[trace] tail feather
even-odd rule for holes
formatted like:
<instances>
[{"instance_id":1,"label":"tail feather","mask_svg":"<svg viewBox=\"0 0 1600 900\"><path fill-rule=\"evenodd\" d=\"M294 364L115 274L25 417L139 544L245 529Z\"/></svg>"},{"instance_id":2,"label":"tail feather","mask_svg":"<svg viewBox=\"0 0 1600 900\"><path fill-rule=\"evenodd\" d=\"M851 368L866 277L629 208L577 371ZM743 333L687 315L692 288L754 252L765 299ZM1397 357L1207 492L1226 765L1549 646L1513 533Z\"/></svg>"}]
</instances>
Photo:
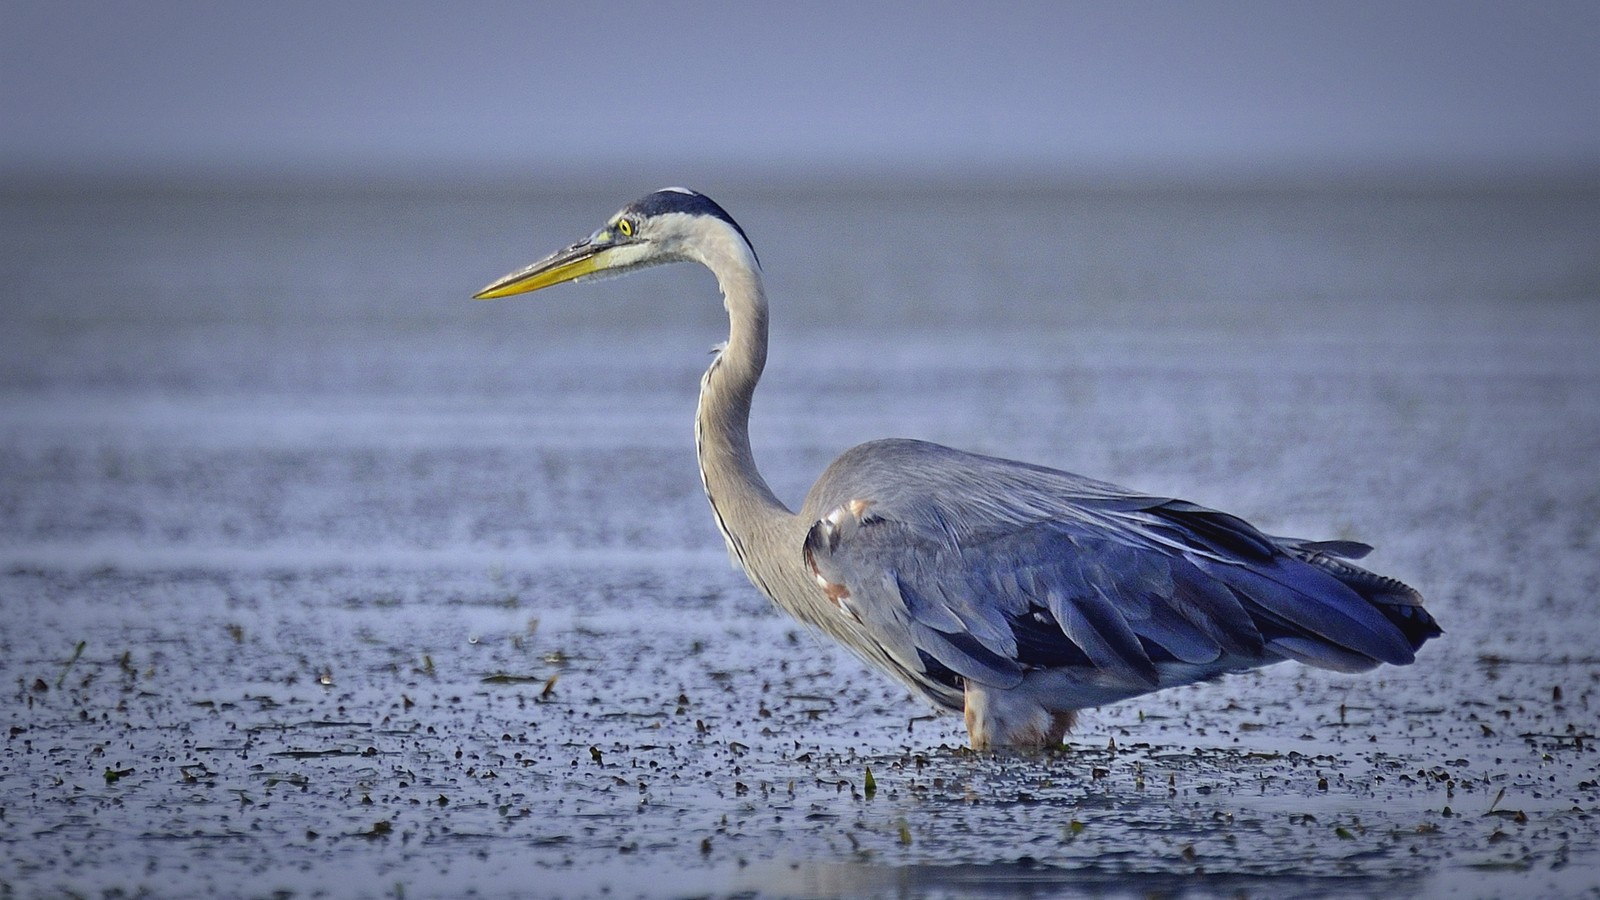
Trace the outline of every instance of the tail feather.
<instances>
[{"instance_id":1,"label":"tail feather","mask_svg":"<svg viewBox=\"0 0 1600 900\"><path fill-rule=\"evenodd\" d=\"M1379 575L1347 561L1353 554L1340 552L1346 542L1318 542L1297 541L1285 543L1285 548L1290 554L1320 569L1343 583L1372 605L1401 632L1414 651L1427 641L1442 634L1442 630L1430 613L1425 608L1423 599L1419 592L1397 579Z\"/></svg>"}]
</instances>

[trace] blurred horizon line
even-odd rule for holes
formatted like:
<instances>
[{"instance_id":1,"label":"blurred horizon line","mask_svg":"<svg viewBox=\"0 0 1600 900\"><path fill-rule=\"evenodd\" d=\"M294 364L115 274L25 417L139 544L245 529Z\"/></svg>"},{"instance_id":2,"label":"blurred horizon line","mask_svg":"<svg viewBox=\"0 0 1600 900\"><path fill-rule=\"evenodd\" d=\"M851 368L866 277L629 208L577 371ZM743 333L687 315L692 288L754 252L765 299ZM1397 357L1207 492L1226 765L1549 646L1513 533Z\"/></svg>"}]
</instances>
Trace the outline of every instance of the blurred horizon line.
<instances>
[{"instance_id":1,"label":"blurred horizon line","mask_svg":"<svg viewBox=\"0 0 1600 900\"><path fill-rule=\"evenodd\" d=\"M1004 166L955 163L914 166L855 163L816 164L811 166L661 162L642 171L604 163L527 165L434 163L369 166L342 164L265 166L244 165L0 166L0 194L66 193L78 191L244 193L289 191L459 193L536 191L577 195L636 182L643 190L676 184L705 190L765 188L785 192L936 189L1102 191L1418 191L1425 192L1574 190L1584 192L1600 190L1600 161L1588 161L1313 163L1242 161L1235 163L1020 164Z\"/></svg>"}]
</instances>

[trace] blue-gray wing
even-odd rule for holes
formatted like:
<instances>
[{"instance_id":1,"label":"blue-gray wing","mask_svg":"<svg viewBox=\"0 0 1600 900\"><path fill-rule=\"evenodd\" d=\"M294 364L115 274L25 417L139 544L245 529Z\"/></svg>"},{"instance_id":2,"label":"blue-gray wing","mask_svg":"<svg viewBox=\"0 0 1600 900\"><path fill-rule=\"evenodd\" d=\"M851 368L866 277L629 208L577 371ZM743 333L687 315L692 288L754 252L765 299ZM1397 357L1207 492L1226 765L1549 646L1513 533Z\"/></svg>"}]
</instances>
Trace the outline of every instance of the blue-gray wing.
<instances>
[{"instance_id":1,"label":"blue-gray wing","mask_svg":"<svg viewBox=\"0 0 1600 900\"><path fill-rule=\"evenodd\" d=\"M802 549L809 571L828 599L906 668L949 686L965 678L1001 688L1014 687L1028 670L1072 668L1092 674L1097 683L1136 693L1179 681L1289 658L1345 672L1413 661L1415 647L1439 631L1410 587L1347 563L1370 549L1352 542L1306 542L1267 536L1236 517L1178 500L1140 495L1069 474L914 442L894 441L865 445L840 458L813 490L805 508L818 514Z\"/></svg>"}]
</instances>

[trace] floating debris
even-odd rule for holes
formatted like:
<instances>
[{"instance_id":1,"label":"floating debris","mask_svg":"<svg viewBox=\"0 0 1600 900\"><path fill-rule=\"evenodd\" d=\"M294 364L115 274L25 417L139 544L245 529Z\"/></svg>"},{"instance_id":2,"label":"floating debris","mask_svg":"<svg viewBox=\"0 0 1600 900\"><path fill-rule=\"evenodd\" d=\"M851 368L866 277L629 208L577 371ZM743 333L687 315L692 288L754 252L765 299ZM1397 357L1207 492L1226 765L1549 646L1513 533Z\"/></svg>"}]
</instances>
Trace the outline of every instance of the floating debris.
<instances>
[{"instance_id":1,"label":"floating debris","mask_svg":"<svg viewBox=\"0 0 1600 900\"><path fill-rule=\"evenodd\" d=\"M479 681L484 684L509 685L533 684L546 681L545 677L533 675L519 675L500 672L484 676Z\"/></svg>"}]
</instances>

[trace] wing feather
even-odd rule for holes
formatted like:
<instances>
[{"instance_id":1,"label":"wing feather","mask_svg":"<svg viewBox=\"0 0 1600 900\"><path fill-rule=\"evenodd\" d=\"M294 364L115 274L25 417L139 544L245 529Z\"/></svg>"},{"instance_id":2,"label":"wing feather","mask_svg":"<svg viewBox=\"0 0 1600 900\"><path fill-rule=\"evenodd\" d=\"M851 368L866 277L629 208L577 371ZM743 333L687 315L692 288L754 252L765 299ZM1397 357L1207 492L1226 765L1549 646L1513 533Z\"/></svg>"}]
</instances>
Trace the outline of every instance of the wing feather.
<instances>
[{"instance_id":1,"label":"wing feather","mask_svg":"<svg viewBox=\"0 0 1600 900\"><path fill-rule=\"evenodd\" d=\"M1097 684L1124 685L1132 694L1161 685L1163 663L1181 664L1190 677L1289 658L1340 671L1359 671L1381 662L1407 664L1433 624L1411 589L1337 559L1360 557L1370 548L1352 541L1301 541L1267 536L1239 518L1182 501L1144 496L1061 472L903 440L864 445L840 458L808 496L804 512L816 519L804 551L818 578L849 596L841 605L897 662L950 688L954 677L1010 688L1031 668L1090 669ZM1391 606L1415 606L1415 614L1373 605L1392 594Z\"/></svg>"},{"instance_id":2,"label":"wing feather","mask_svg":"<svg viewBox=\"0 0 1600 900\"><path fill-rule=\"evenodd\" d=\"M1201 568L1240 593L1282 625L1305 632L1302 636L1313 637L1382 662L1403 666L1414 661L1414 652L1404 636L1370 603L1340 581L1314 567L1285 556L1263 565L1245 566L1205 561Z\"/></svg>"},{"instance_id":3,"label":"wing feather","mask_svg":"<svg viewBox=\"0 0 1600 900\"><path fill-rule=\"evenodd\" d=\"M1089 594L1069 597L1051 589L1047 595L1048 608L1066 638L1083 651L1096 668L1120 681L1145 686L1151 690L1159 684L1159 678L1154 665L1125 617L1105 592L1096 589Z\"/></svg>"}]
</instances>

